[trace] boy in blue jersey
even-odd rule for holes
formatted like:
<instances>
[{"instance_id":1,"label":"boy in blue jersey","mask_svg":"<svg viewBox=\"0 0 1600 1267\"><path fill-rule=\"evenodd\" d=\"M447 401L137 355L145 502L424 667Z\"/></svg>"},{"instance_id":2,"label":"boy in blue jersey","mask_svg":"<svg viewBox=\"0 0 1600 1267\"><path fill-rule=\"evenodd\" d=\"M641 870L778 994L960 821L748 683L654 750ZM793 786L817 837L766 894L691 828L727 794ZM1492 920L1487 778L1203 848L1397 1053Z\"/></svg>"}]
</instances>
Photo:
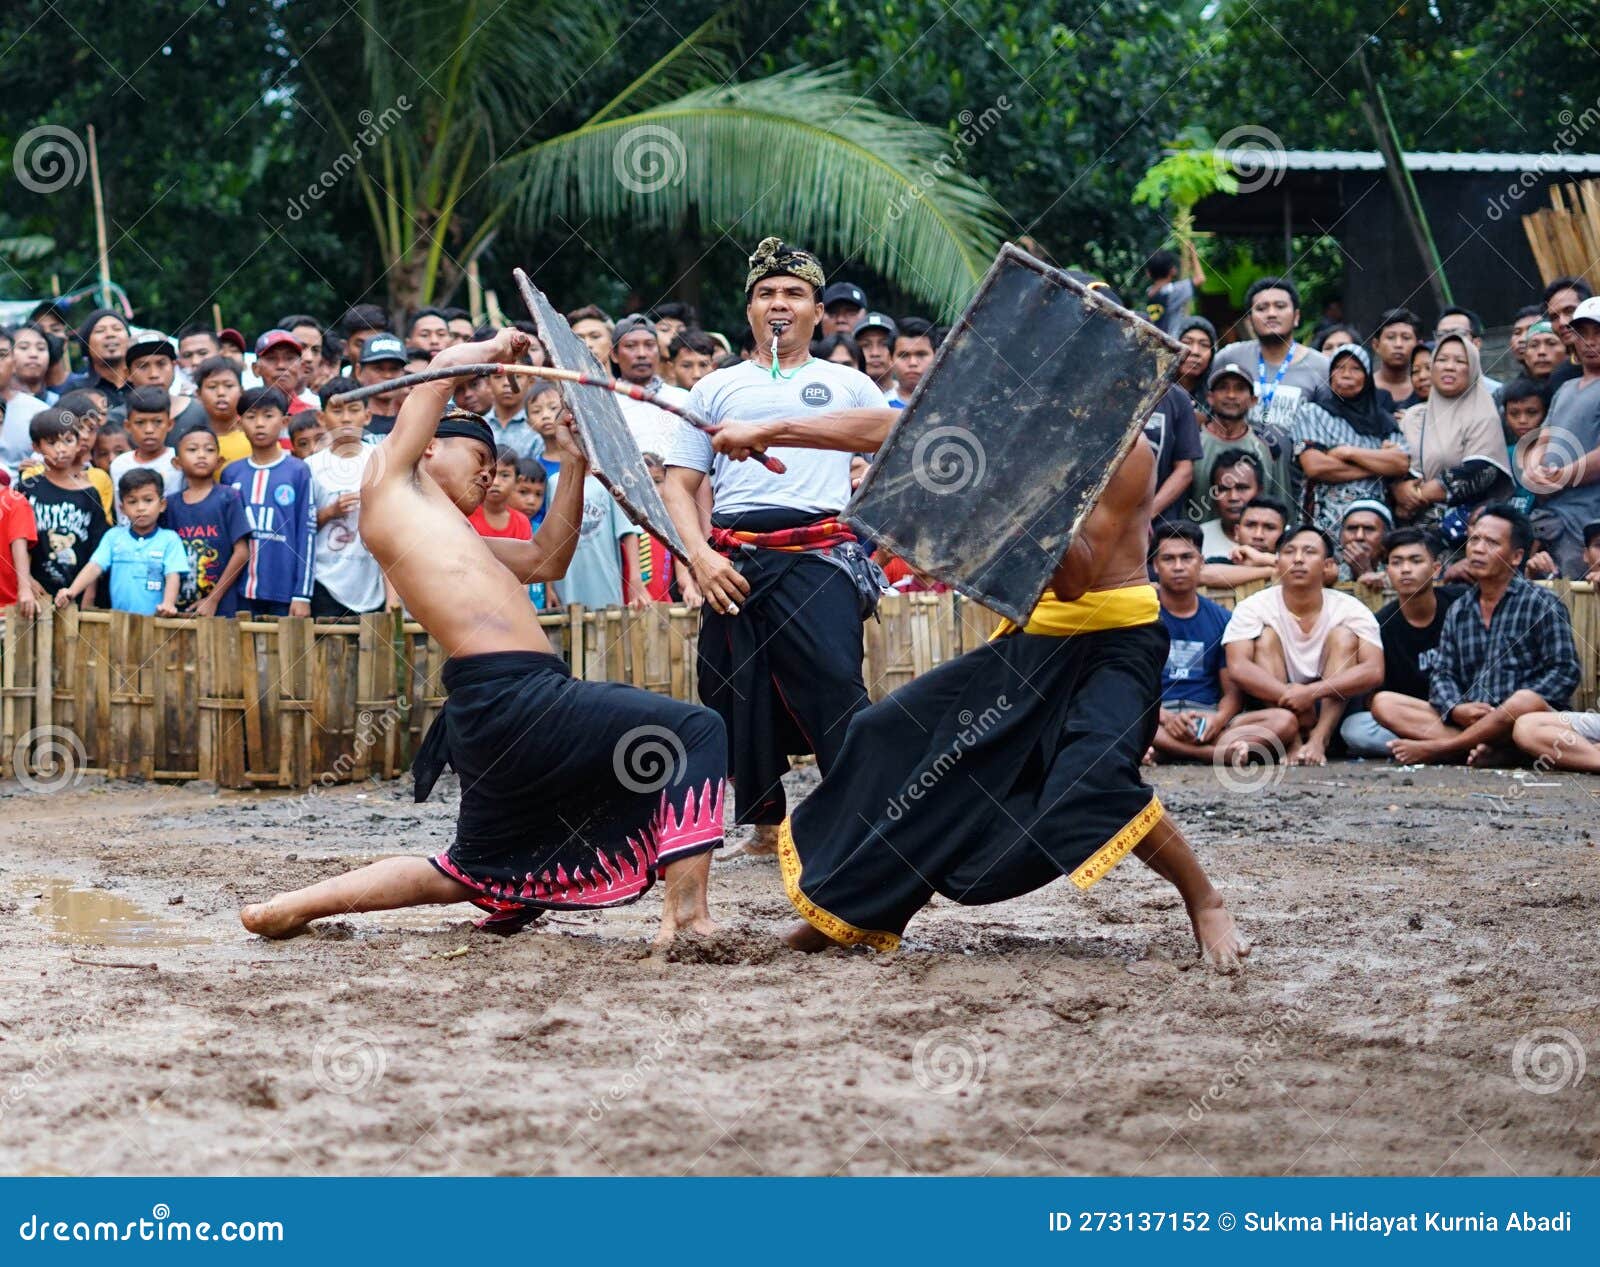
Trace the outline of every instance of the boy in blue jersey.
<instances>
[{"instance_id":1,"label":"boy in blue jersey","mask_svg":"<svg viewBox=\"0 0 1600 1267\"><path fill-rule=\"evenodd\" d=\"M1187 523L1157 524L1151 556L1160 607L1160 618L1169 635L1169 647L1162 675L1160 713L1147 763L1157 755L1176 759L1219 761L1218 750L1236 762L1251 754L1283 753L1296 734L1295 716L1286 709L1267 709L1243 724L1237 723L1245 700L1226 672L1222 638L1231 614L1221 605L1196 592L1203 563L1203 535L1198 527Z\"/></svg>"},{"instance_id":2,"label":"boy in blue jersey","mask_svg":"<svg viewBox=\"0 0 1600 1267\"><path fill-rule=\"evenodd\" d=\"M142 466L122 475L118 487L121 509L126 521L105 532L91 558L71 584L56 593L56 606L62 610L92 588L102 574L108 573L112 608L145 615L176 616L180 579L191 569L187 551L175 532L158 526L165 503L162 475Z\"/></svg>"},{"instance_id":3,"label":"boy in blue jersey","mask_svg":"<svg viewBox=\"0 0 1600 1267\"><path fill-rule=\"evenodd\" d=\"M306 463L281 449L280 441L289 403L278 388L258 387L242 393L238 405L240 425L251 445L251 457L232 462L225 468L221 483L238 490L251 531L249 555L243 579L236 585L239 614L258 616L310 616L313 587L316 514L312 475Z\"/></svg>"}]
</instances>

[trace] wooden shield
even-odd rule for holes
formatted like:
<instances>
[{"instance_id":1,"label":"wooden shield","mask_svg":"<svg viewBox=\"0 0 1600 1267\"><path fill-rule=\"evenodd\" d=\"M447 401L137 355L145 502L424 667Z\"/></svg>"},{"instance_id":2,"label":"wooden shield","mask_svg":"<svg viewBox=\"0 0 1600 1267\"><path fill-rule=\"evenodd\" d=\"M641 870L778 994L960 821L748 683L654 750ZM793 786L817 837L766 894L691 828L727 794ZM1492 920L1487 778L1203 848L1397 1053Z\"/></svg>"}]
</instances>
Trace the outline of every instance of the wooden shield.
<instances>
[{"instance_id":1,"label":"wooden shield","mask_svg":"<svg viewBox=\"0 0 1600 1267\"><path fill-rule=\"evenodd\" d=\"M687 564L688 554L622 413L617 396L608 390L558 383L587 450L592 471L616 499L630 520L664 543L677 558ZM600 366L582 340L574 334L564 316L554 309L543 292L534 287L524 270L512 270L517 286L556 367L608 378L612 377L610 366Z\"/></svg>"},{"instance_id":2,"label":"wooden shield","mask_svg":"<svg viewBox=\"0 0 1600 1267\"><path fill-rule=\"evenodd\" d=\"M1024 623L1119 462L1140 435L1142 424L1177 375L1182 347L1148 322L1008 242L983 280L972 302L949 333L845 512L861 533L884 544L918 568L1017 622Z\"/></svg>"}]
</instances>

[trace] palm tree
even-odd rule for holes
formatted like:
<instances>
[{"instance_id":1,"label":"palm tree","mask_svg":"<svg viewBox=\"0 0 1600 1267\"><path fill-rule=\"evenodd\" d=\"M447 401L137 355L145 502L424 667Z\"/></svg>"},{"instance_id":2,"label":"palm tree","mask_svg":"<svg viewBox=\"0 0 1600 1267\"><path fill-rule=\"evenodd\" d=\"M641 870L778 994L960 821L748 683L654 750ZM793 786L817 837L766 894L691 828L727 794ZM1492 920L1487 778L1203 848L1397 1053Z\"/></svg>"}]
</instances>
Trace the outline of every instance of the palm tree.
<instances>
[{"instance_id":1,"label":"palm tree","mask_svg":"<svg viewBox=\"0 0 1600 1267\"><path fill-rule=\"evenodd\" d=\"M550 120L567 108L575 87L612 57L618 31L606 7L585 0L359 0L361 66L353 75L332 49L300 48L282 31L342 153L329 164L335 180L352 174L366 208L381 256L390 304L399 312L444 300L505 223L536 229L562 220L589 231L644 226L672 243L705 227L747 243L775 231L833 255L850 257L947 313L960 307L999 244L998 207L978 184L959 170L951 137L884 111L849 92L840 74L802 69L742 82L732 80L733 19L722 12L695 30L576 127L560 131Z\"/></svg>"}]
</instances>

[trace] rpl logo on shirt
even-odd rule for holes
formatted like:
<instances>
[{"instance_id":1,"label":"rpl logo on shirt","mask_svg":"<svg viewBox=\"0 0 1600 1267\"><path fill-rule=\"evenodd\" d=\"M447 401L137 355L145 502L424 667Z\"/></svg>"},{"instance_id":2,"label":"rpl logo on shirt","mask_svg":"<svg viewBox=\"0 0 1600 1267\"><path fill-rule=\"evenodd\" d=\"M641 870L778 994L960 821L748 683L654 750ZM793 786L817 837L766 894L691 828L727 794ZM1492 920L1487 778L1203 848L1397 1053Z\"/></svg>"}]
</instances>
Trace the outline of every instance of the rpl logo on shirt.
<instances>
[{"instance_id":1,"label":"rpl logo on shirt","mask_svg":"<svg viewBox=\"0 0 1600 1267\"><path fill-rule=\"evenodd\" d=\"M806 406L814 408L824 408L832 401L833 395L832 391L826 384L819 382L812 382L803 386L800 392L800 399Z\"/></svg>"}]
</instances>

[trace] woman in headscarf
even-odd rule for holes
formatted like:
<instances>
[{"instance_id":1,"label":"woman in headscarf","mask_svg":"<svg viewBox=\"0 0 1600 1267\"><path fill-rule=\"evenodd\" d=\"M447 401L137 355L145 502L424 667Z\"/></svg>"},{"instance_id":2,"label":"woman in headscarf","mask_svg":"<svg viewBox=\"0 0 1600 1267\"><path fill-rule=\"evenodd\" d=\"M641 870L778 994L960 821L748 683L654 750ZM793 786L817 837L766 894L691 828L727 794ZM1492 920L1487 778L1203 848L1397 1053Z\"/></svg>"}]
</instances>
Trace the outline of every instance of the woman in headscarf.
<instances>
[{"instance_id":1,"label":"woman in headscarf","mask_svg":"<svg viewBox=\"0 0 1600 1267\"><path fill-rule=\"evenodd\" d=\"M1501 420L1493 396L1483 383L1479 354L1472 341L1457 332L1440 337L1432 355L1430 396L1401 415L1401 427L1411 459L1410 477L1394 485L1392 490L1399 517L1414 523L1441 522L1446 543L1452 545L1464 538L1467 517L1475 506L1505 497L1512 487Z\"/></svg>"},{"instance_id":2,"label":"woman in headscarf","mask_svg":"<svg viewBox=\"0 0 1600 1267\"><path fill-rule=\"evenodd\" d=\"M1336 540L1345 514L1353 503L1365 500L1386 501L1386 481L1408 475L1411 462L1393 414L1380 401L1366 347L1353 343L1336 347L1331 356L1327 382L1316 387L1297 409L1293 426L1296 461L1303 476L1302 496L1304 516Z\"/></svg>"},{"instance_id":3,"label":"woman in headscarf","mask_svg":"<svg viewBox=\"0 0 1600 1267\"><path fill-rule=\"evenodd\" d=\"M1178 323L1175 336L1185 349L1180 365L1178 383L1191 396L1197 415L1203 418L1208 414L1206 402L1206 385L1216 346L1216 331L1212 323L1203 317L1189 315Z\"/></svg>"}]
</instances>

